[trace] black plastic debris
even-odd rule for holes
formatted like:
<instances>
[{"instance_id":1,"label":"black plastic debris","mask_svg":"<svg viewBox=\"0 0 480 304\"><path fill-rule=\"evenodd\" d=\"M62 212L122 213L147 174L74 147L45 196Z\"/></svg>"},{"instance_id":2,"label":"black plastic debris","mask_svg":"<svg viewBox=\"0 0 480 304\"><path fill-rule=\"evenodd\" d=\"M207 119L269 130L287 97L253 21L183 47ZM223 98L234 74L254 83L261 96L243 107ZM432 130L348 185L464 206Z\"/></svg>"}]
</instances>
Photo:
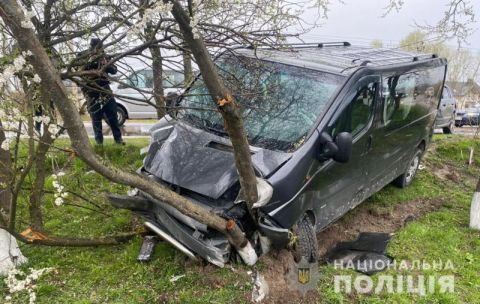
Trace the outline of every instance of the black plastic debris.
<instances>
[{"instance_id":1,"label":"black plastic debris","mask_svg":"<svg viewBox=\"0 0 480 304\"><path fill-rule=\"evenodd\" d=\"M393 262L393 258L386 255L386 250L391 237L391 235L387 233L381 233L361 232L356 240L352 241L338 243L334 248L327 253L326 258L327 262L341 268L353 269L359 272L369 275L385 270Z\"/></svg>"}]
</instances>

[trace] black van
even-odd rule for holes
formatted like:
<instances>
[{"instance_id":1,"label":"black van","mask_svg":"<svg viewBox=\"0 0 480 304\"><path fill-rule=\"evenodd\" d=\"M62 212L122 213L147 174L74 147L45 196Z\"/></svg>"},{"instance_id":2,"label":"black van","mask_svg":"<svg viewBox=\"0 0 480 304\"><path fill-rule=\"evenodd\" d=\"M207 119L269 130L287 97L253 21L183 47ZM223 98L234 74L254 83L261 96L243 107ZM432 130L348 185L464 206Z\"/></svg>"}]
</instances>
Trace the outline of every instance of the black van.
<instances>
[{"instance_id":1,"label":"black van","mask_svg":"<svg viewBox=\"0 0 480 304\"><path fill-rule=\"evenodd\" d=\"M259 255L273 247L283 248L291 241L292 231L296 234L295 254L312 260L318 257L315 232L323 229L390 182L404 188L412 182L423 154L429 145L446 75L446 60L433 55L417 55L394 49L380 49L352 46L347 42L294 45L285 50L273 49L238 49L221 56L216 63L227 85L241 105L253 163L257 176L260 200L255 204L259 218L251 218L243 203L238 201L239 183L230 141L224 130L222 118L216 110L201 79L197 80L180 102L177 118L166 117L152 128L151 143L140 172L188 198L193 202L225 218L234 219L244 231ZM134 210L145 217L147 227L191 257L201 257L221 267L233 256L233 249L223 235L184 215L165 203L153 200L140 191L128 196L110 196L113 206Z\"/></svg>"}]
</instances>

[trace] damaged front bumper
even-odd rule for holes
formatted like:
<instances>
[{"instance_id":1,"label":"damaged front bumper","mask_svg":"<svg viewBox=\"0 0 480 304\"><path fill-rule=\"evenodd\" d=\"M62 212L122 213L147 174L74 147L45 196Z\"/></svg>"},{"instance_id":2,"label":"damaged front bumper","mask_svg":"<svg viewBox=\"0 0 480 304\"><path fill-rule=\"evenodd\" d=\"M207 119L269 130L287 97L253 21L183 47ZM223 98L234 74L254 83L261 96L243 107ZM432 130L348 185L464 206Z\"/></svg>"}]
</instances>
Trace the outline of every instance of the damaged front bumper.
<instances>
[{"instance_id":1,"label":"damaged front bumper","mask_svg":"<svg viewBox=\"0 0 480 304\"><path fill-rule=\"evenodd\" d=\"M176 209L143 193L138 193L133 196L108 194L108 199L114 207L133 211L145 218L145 226L192 259L199 257L222 268L232 257L233 248L224 234L212 229L190 217L183 214ZM223 218L234 219L250 241L258 256L269 251L271 247L278 248L284 248L288 242L288 229L277 227L270 221L263 218L257 223L247 220L241 208L231 208L227 211L222 212ZM193 203L201 203L193 201Z\"/></svg>"},{"instance_id":2,"label":"damaged front bumper","mask_svg":"<svg viewBox=\"0 0 480 304\"><path fill-rule=\"evenodd\" d=\"M125 196L109 194L108 199L114 207L131 210L144 217L146 227L154 232L191 258L200 257L217 266L222 267L229 261L231 252L231 246L225 236L219 232L208 228L207 226L189 217L184 215L174 208L164 203L138 195L134 196Z\"/></svg>"}]
</instances>

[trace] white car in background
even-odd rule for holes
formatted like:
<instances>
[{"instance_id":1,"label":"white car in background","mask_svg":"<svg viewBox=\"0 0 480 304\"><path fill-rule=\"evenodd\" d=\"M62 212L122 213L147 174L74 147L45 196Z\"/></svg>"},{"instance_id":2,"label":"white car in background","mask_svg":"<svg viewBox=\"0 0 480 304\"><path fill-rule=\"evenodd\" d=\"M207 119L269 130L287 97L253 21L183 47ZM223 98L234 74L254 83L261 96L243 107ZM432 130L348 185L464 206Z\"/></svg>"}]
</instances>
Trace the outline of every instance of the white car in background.
<instances>
[{"instance_id":1,"label":"white car in background","mask_svg":"<svg viewBox=\"0 0 480 304\"><path fill-rule=\"evenodd\" d=\"M111 86L118 106L117 112L119 124L123 125L126 119L153 119L157 118L157 112L155 107L147 103L146 100L150 100L151 104L155 102L152 97L153 87L153 71L150 69L141 69L133 72L120 82ZM173 70L163 70L163 84L165 96L180 95L184 90L184 75L182 72Z\"/></svg>"}]
</instances>

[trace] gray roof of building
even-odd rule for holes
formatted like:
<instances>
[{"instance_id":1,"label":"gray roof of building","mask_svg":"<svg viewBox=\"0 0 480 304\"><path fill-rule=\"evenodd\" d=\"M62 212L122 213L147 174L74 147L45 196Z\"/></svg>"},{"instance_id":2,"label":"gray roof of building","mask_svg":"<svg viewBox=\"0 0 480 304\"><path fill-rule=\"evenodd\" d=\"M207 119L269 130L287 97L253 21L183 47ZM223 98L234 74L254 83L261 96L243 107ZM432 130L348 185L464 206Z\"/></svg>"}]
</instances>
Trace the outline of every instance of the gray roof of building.
<instances>
[{"instance_id":1,"label":"gray roof of building","mask_svg":"<svg viewBox=\"0 0 480 304\"><path fill-rule=\"evenodd\" d=\"M367 66L382 67L390 65L400 64L434 58L436 56L432 54L417 54L397 49L381 48L377 48L362 46L353 46L346 42L328 43L293 45L281 49L265 48L244 48L236 49L235 53L243 56L307 68L327 71L339 74L348 75L352 73L361 66Z\"/></svg>"}]
</instances>

